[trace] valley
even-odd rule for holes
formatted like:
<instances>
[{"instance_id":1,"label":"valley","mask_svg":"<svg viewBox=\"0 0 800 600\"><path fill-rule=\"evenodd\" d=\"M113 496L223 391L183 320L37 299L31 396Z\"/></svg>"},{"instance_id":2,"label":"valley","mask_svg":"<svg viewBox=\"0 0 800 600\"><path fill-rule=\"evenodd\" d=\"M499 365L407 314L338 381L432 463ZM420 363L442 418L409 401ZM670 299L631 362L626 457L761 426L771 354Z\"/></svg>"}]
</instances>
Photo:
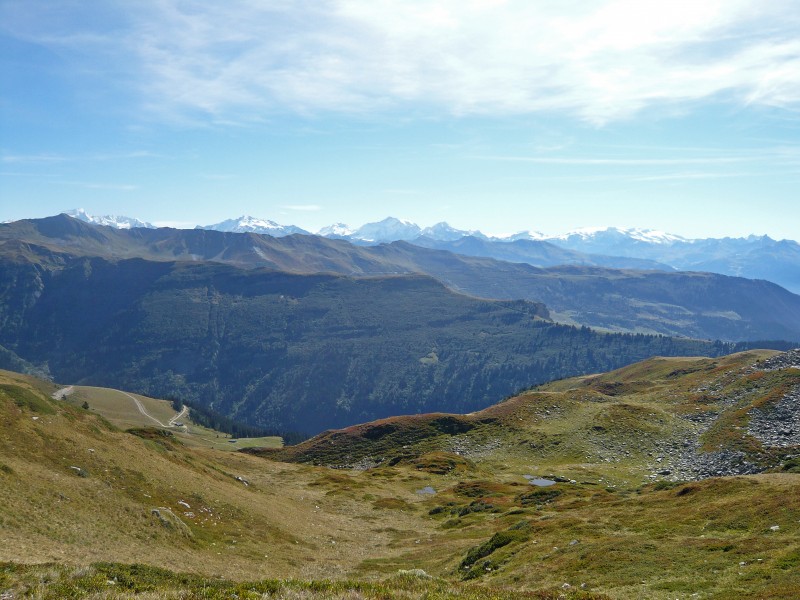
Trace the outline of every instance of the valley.
<instances>
[{"instance_id":1,"label":"valley","mask_svg":"<svg viewBox=\"0 0 800 600\"><path fill-rule=\"evenodd\" d=\"M0 1L0 600L799 600L800 596L800 215L796 207L800 158L800 13L793 2L434 0L48 2Z\"/></svg>"},{"instance_id":2,"label":"valley","mask_svg":"<svg viewBox=\"0 0 800 600\"><path fill-rule=\"evenodd\" d=\"M443 597L517 597L517 589L537 598L790 598L797 593L800 519L797 439L771 434L800 383L800 354L754 351L721 358L654 358L611 373L552 382L473 414L399 417L326 433L293 447L232 452L191 444L169 429L138 427L125 431L96 412L51 397L56 385L9 372L1 373L0 500L3 504L1 560L0 587L12 594L98 594L124 598L137 592L199 595L208 577L217 576L208 597L291 597L304 589L306 597L345 598L357 589L364 598ZM104 409L124 414L124 395L108 389ZM556 483L543 488L530 483L536 476ZM145 400L154 413L159 401Z\"/></svg>"}]
</instances>

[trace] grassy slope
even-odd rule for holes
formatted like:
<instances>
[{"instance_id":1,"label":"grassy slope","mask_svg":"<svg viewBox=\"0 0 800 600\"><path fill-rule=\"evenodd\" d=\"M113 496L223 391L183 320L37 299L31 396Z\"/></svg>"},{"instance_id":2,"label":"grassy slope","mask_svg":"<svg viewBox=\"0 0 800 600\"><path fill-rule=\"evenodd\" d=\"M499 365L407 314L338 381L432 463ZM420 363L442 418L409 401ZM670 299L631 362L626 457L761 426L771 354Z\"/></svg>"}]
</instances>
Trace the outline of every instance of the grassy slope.
<instances>
[{"instance_id":1,"label":"grassy slope","mask_svg":"<svg viewBox=\"0 0 800 600\"><path fill-rule=\"evenodd\" d=\"M775 354L770 351L753 351L720 358L655 358L603 375L572 378L539 387L484 410L466 415L438 414L392 418L325 433L302 444L264 453L277 459L330 465L369 464L436 451L456 452L498 472L524 473L533 471L559 474L570 479L591 479L613 485L633 487L650 480L650 475L673 465L669 479L687 478L670 462L685 440L700 440L702 450L720 449L741 450L758 463L776 463L786 456L765 448L744 432L747 410L800 382L800 372L792 370L745 376L740 372L759 359ZM716 420L707 431L686 416Z\"/></svg>"},{"instance_id":2,"label":"grassy slope","mask_svg":"<svg viewBox=\"0 0 800 600\"><path fill-rule=\"evenodd\" d=\"M169 401L152 398L138 394L129 393L107 388L84 386L72 386L72 392L66 396L66 402L75 407L81 407L84 401L88 403L91 411L95 412L121 429L144 427L158 427L157 423L140 412L131 397L137 398L143 405L147 413L163 424L167 424L177 414ZM186 415L179 420L185 426L171 429L172 433L182 442L189 446L197 446L222 450L237 450L249 447L280 447L282 442L280 437L273 436L253 438L240 438L232 439L230 435L212 430L192 422Z\"/></svg>"},{"instance_id":3,"label":"grassy slope","mask_svg":"<svg viewBox=\"0 0 800 600\"><path fill-rule=\"evenodd\" d=\"M155 422L144 415L138 410L135 403L129 396L133 396L141 402L147 412L160 422L165 424L176 415L169 402L135 394L128 395L124 392L107 388L84 386L75 386L73 392L67 398L70 403L76 406L81 406L84 401L89 404L90 409L97 412L120 428L157 426Z\"/></svg>"},{"instance_id":4,"label":"grassy slope","mask_svg":"<svg viewBox=\"0 0 800 600\"><path fill-rule=\"evenodd\" d=\"M331 446L326 458L343 458L337 447L344 441L352 448L389 437L396 447L392 465L355 472L261 460L256 456L185 447L156 436L147 440L120 432L86 411L50 402L48 385L20 377L5 385L46 387L26 409L0 391L0 504L8 509L0 513L0 560L80 565L100 560L131 562L250 581L264 577L347 578L342 584L275 583L275 597L404 598L515 597L501 588L562 591L563 584L616 598L796 598L800 589L800 475L784 473L680 483L662 481L640 485L648 471L647 443L623 461L585 460L588 452L608 451L649 431L654 440L676 419L674 415L697 402L690 390L727 377L731 372L765 354L750 354L711 361L707 359L653 360L610 374L555 383L473 415L424 417L425 428L409 417L382 421L379 436L366 425L331 434L298 447ZM127 567L100 565L88 570L12 566L0 570L0 589L32 589L58 590L131 571ZM123 581L159 582L159 597L200 596L197 580L144 571ZM417 567L448 581L480 581L495 592L438 580L390 579L383 584L359 584ZM575 479L544 489L529 485L523 476L553 473ZM187 526L165 527L149 512L154 507L170 507ZM86 468L89 477L78 477L69 466ZM250 480L248 488L233 478L235 474ZM240 584L215 582L229 590ZM436 494L418 493L429 485Z\"/></svg>"},{"instance_id":5,"label":"grassy slope","mask_svg":"<svg viewBox=\"0 0 800 600\"><path fill-rule=\"evenodd\" d=\"M182 574L140 565L125 565L102 563L86 568L71 569L58 566L36 566L0 565L0 590L5 582L11 593L22 593L38 598L58 600L89 595L93 598L135 598L227 600L233 599L276 600L320 599L333 600L407 600L411 598L424 598L428 600L534 600L605 600L608 596L577 590L553 590L525 592L434 579L414 572L400 573L381 582L368 582L353 580L321 581L268 579L259 581L241 582Z\"/></svg>"},{"instance_id":6,"label":"grassy slope","mask_svg":"<svg viewBox=\"0 0 800 600\"><path fill-rule=\"evenodd\" d=\"M561 380L472 415L432 415L395 418L324 434L300 445L265 454L283 459L338 464L376 459L427 471L452 469L452 479L481 482L474 493L447 485L428 502L448 536L426 559L445 556L444 545L457 548L459 533L463 536L462 558L470 545L480 556L493 548L485 527L511 542L467 565L466 574L506 584L547 585L585 583L619 598L670 598L696 592L701 597L796 597L800 591L800 493L800 476L786 473L709 480L681 485L674 474L650 478L671 459L664 449L688 436L697 438L697 428L681 416L698 412L717 415L717 422L699 438L706 450L742 449L779 467L788 455L771 453L742 432L749 409L774 399L774 391L800 384L800 373L792 369L760 375L746 374L747 366L773 353L751 352L715 360L703 358L655 358L608 374ZM538 491L525 483L524 475L556 475L574 481ZM521 534L512 528L524 519L530 529ZM664 463L655 461L664 452Z\"/></svg>"},{"instance_id":7,"label":"grassy slope","mask_svg":"<svg viewBox=\"0 0 800 600\"><path fill-rule=\"evenodd\" d=\"M421 525L417 517L398 515L389 531L383 524L368 524L376 519L371 502L354 502L351 498L326 496L324 485L316 484L328 471L275 463L242 454L184 447L179 442L156 435L147 440L125 433L94 415L34 393L21 375L7 384L17 389L9 393L35 396L37 410L18 406L6 391L1 391L0 448L0 496L3 542L0 546L0 560L35 562L58 561L79 564L100 560L147 563L174 569L247 578L266 576L343 576L364 557L374 555L397 555L411 541L396 541L395 531L413 530ZM151 512L153 508L168 507L185 525L164 526ZM382 481L368 486L376 497L385 494ZM236 475L248 480L249 487L235 479ZM412 491L406 492L409 501L416 500ZM81 476L72 466L81 468L87 476Z\"/></svg>"}]
</instances>

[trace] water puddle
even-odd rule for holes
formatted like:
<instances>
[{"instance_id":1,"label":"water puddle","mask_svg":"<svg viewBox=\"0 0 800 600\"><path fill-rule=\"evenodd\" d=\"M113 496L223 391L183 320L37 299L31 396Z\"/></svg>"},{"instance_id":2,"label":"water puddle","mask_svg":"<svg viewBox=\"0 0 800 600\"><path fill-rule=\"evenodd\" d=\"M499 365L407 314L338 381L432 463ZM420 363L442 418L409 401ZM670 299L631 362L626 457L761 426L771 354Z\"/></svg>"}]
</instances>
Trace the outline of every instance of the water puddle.
<instances>
[{"instance_id":1,"label":"water puddle","mask_svg":"<svg viewBox=\"0 0 800 600\"><path fill-rule=\"evenodd\" d=\"M530 484L540 487L548 487L554 485L556 481L539 477L537 477L530 475L524 475L524 478L527 479Z\"/></svg>"}]
</instances>

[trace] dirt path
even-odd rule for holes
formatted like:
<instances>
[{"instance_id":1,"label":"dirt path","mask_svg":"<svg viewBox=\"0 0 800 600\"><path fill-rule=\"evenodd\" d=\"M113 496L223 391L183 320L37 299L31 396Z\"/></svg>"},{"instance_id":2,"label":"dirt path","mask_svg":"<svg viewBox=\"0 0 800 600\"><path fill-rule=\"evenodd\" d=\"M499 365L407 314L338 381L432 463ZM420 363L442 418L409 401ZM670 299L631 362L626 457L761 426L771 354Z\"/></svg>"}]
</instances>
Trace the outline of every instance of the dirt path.
<instances>
[{"instance_id":1,"label":"dirt path","mask_svg":"<svg viewBox=\"0 0 800 600\"><path fill-rule=\"evenodd\" d=\"M168 424L165 424L148 413L141 401L132 395L125 392L120 391L120 392L134 401L140 413L144 416L150 419L156 423L160 426L165 428L174 427L174 421L178 419L185 411L186 407L178 414L171 419Z\"/></svg>"},{"instance_id":2,"label":"dirt path","mask_svg":"<svg viewBox=\"0 0 800 600\"><path fill-rule=\"evenodd\" d=\"M133 400L137 407L137 408L142 415L150 419L162 427L169 427L148 413L144 407L140 400L129 394L121 391L119 392Z\"/></svg>"},{"instance_id":3,"label":"dirt path","mask_svg":"<svg viewBox=\"0 0 800 600\"><path fill-rule=\"evenodd\" d=\"M176 427L176 422L185 417L188 413L188 406L183 406L180 412L172 417L167 424L164 423L152 416L146 409L141 401L132 395L122 391L117 390L122 394L133 400L139 412L144 416L164 428L172 428ZM74 392L74 386L68 386L57 390L51 397L57 400L62 400Z\"/></svg>"},{"instance_id":4,"label":"dirt path","mask_svg":"<svg viewBox=\"0 0 800 600\"><path fill-rule=\"evenodd\" d=\"M176 427L176 422L188 414L188 407L184 405L179 413L172 417L169 422L169 426Z\"/></svg>"}]
</instances>

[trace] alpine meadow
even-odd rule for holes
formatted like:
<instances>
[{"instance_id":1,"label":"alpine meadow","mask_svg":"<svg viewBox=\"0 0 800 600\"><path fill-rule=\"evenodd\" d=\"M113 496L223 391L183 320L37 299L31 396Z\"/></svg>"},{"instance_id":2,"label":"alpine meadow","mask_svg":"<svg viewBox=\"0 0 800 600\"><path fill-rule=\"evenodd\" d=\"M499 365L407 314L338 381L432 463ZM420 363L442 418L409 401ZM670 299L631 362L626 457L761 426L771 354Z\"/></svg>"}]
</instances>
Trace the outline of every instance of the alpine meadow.
<instances>
[{"instance_id":1,"label":"alpine meadow","mask_svg":"<svg viewBox=\"0 0 800 600\"><path fill-rule=\"evenodd\" d=\"M206 3L196 0L91 3L0 1L0 599L413 600L793 600L800 597L800 217L795 207L800 183L800 14L791 0L547 2L543 0L339 0Z\"/></svg>"}]
</instances>

